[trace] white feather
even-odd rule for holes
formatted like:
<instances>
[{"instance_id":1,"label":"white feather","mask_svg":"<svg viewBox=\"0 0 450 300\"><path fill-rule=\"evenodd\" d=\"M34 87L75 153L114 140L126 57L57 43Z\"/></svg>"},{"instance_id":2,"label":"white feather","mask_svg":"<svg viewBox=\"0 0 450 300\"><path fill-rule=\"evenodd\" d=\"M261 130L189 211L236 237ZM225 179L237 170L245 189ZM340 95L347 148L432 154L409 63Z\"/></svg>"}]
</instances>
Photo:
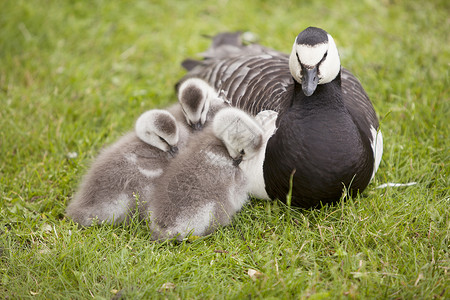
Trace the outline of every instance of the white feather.
<instances>
[{"instance_id":1,"label":"white feather","mask_svg":"<svg viewBox=\"0 0 450 300\"><path fill-rule=\"evenodd\" d=\"M383 150L383 141L382 134L380 130L377 131L372 125L370 129L372 136L372 142L371 146L373 151L374 158L374 162L373 173L371 179L372 180L376 173L380 164L382 158Z\"/></svg>"},{"instance_id":2,"label":"white feather","mask_svg":"<svg viewBox=\"0 0 450 300\"><path fill-rule=\"evenodd\" d=\"M378 186L377 185L377 189L379 189L389 187L403 187L415 185L418 183L416 182L411 182L403 184L401 183L388 183L382 184Z\"/></svg>"},{"instance_id":3,"label":"white feather","mask_svg":"<svg viewBox=\"0 0 450 300\"><path fill-rule=\"evenodd\" d=\"M265 156L266 148L267 143L269 139L274 133L276 129L276 125L275 123L278 115L276 112L267 110L268 111L263 111L258 114L255 119L262 127L264 131L263 138L263 143L261 151L258 152L257 155L249 160L245 160L241 162L240 167L243 171L248 180L249 184L249 194L261 199L270 199L266 191L265 186L263 171L263 165Z\"/></svg>"}]
</instances>

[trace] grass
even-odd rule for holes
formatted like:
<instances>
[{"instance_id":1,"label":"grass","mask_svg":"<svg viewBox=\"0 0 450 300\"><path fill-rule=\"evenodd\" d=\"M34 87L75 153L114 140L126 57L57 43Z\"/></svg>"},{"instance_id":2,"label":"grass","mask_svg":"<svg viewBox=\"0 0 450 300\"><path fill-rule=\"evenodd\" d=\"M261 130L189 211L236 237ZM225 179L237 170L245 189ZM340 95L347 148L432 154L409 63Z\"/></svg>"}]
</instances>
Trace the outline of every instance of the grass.
<instances>
[{"instance_id":1,"label":"grass","mask_svg":"<svg viewBox=\"0 0 450 300\"><path fill-rule=\"evenodd\" d=\"M450 112L449 74L450 46L448 35L450 6L447 1L346 1L310 1L300 4L296 1L191 1L17 1L0 2L0 299L42 298L107 299L112 297L147 298L269 298L322 299L333 298L450 299L449 259L450 205L449 185L450 145L448 120ZM179 244L149 242L149 234L139 222L117 227L102 226L81 230L64 216L64 210L83 174L100 149L131 129L137 116L145 110L165 106L175 101L174 84L184 73L179 62L206 49L210 41L200 36L227 30L251 30L260 37L260 43L288 53L296 34L309 25L322 27L333 35L340 51L342 63L361 79L380 117L385 144L383 160L375 179L361 196L318 210L298 210L281 204L253 199L234 220L233 225L219 230L211 236ZM388 182L413 182L418 183L411 187L376 189L378 185ZM262 275L251 278L248 269L258 270ZM172 282L176 288L161 289L166 282Z\"/></svg>"}]
</instances>

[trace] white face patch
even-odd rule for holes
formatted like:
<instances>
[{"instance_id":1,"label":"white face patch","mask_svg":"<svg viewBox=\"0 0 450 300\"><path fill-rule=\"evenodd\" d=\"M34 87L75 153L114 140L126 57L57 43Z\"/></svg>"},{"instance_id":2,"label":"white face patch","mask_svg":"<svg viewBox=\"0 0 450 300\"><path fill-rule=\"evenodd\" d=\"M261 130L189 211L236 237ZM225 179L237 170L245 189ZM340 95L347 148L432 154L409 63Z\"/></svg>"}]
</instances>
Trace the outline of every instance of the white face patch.
<instances>
[{"instance_id":1,"label":"white face patch","mask_svg":"<svg viewBox=\"0 0 450 300\"><path fill-rule=\"evenodd\" d=\"M333 38L328 34L328 43L323 43L312 46L306 45L299 45L294 42L293 48L289 60L289 66L291 74L298 83L302 83L301 66L298 61L297 54L300 59L300 61L303 65L312 67L316 66L322 59L326 52L327 56L320 64L318 70L319 81L318 84L324 84L332 81L339 74L340 68L340 61L338 51Z\"/></svg>"},{"instance_id":2,"label":"white face patch","mask_svg":"<svg viewBox=\"0 0 450 300\"><path fill-rule=\"evenodd\" d=\"M333 38L328 34L328 42L329 46L327 56L324 61L320 64L319 69L319 84L324 84L330 82L336 78L339 73L341 68L339 54Z\"/></svg>"},{"instance_id":3,"label":"white face patch","mask_svg":"<svg viewBox=\"0 0 450 300\"><path fill-rule=\"evenodd\" d=\"M325 53L327 52L329 44L327 43L320 43L322 44L317 44L313 46L307 45L299 45L295 44L294 47L296 48L296 52L299 58L301 63L306 66L313 67L317 65L322 59Z\"/></svg>"}]
</instances>

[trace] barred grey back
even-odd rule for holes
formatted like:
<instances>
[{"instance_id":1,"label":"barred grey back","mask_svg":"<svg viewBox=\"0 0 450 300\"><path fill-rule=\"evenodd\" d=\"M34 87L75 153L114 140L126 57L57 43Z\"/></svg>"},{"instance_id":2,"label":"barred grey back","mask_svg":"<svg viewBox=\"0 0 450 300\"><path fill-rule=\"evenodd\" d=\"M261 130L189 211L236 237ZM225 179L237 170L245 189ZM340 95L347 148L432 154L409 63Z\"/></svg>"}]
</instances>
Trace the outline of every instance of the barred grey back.
<instances>
[{"instance_id":1,"label":"barred grey back","mask_svg":"<svg viewBox=\"0 0 450 300\"><path fill-rule=\"evenodd\" d=\"M263 110L273 110L279 112L290 106L293 93L294 83L289 71L288 58L285 54L274 55L262 53L255 55L252 50L248 55L244 49L242 55L217 59L211 58L203 61L199 61L196 67L189 71L186 78L193 77L201 78L207 81L216 88L219 94L225 100L231 102L231 105L242 109L253 115L255 115Z\"/></svg>"}]
</instances>

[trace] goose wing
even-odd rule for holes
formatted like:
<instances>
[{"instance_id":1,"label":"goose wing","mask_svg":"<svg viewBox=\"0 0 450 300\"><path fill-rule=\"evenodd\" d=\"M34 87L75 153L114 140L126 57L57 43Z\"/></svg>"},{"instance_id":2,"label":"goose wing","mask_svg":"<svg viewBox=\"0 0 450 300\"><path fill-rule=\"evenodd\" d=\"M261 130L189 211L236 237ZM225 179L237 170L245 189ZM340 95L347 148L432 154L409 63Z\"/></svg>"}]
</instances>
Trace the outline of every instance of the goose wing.
<instances>
[{"instance_id":1,"label":"goose wing","mask_svg":"<svg viewBox=\"0 0 450 300\"><path fill-rule=\"evenodd\" d=\"M254 115L263 110L273 110L279 112L283 110L291 104L294 83L289 71L288 60L286 57L260 53L250 53L244 50L242 55L235 55L231 57L211 58L200 61L192 68L184 79L192 77L202 78L214 86L220 95L230 102L232 106L238 107Z\"/></svg>"},{"instance_id":2,"label":"goose wing","mask_svg":"<svg viewBox=\"0 0 450 300\"><path fill-rule=\"evenodd\" d=\"M346 69L342 67L341 72L341 83L343 94L343 98L344 104L361 133L361 137L368 137L373 152L374 164L372 178L373 178L381 162L383 151L383 138L380 130L379 129L379 122L372 104L369 98L358 79Z\"/></svg>"},{"instance_id":3,"label":"goose wing","mask_svg":"<svg viewBox=\"0 0 450 300\"><path fill-rule=\"evenodd\" d=\"M373 128L378 131L379 123L374 108L369 98L358 79L349 71L345 68L341 68L341 83L343 94L343 98L344 104L359 129L363 131L364 135L370 137L372 136L370 129Z\"/></svg>"}]
</instances>

